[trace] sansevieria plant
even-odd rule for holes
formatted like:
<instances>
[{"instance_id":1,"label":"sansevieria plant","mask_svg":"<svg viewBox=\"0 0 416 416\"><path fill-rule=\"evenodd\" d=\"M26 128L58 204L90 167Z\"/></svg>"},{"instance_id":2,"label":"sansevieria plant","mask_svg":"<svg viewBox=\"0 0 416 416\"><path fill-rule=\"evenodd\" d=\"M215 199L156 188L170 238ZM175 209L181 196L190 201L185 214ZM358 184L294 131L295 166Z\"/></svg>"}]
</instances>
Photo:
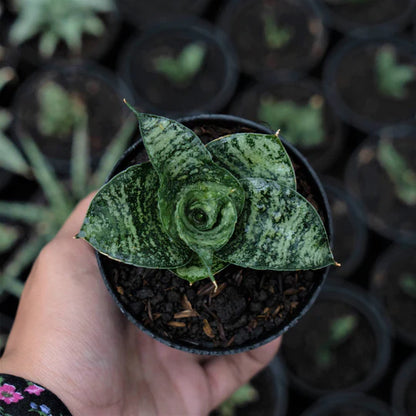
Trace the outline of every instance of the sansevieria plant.
<instances>
[{"instance_id":1,"label":"sansevieria plant","mask_svg":"<svg viewBox=\"0 0 416 416\"><path fill-rule=\"evenodd\" d=\"M154 115L139 113L130 107L137 115L142 138L150 161L132 166L113 177L94 197L77 237L85 239L99 252L113 259L140 267L168 269L191 283L209 277L216 287L214 275L229 264L255 269L282 270L319 269L335 263L321 218L311 204L296 191L296 179L291 161L277 135L246 133L231 134L213 141L205 146L194 132L178 122Z\"/></svg>"}]
</instances>

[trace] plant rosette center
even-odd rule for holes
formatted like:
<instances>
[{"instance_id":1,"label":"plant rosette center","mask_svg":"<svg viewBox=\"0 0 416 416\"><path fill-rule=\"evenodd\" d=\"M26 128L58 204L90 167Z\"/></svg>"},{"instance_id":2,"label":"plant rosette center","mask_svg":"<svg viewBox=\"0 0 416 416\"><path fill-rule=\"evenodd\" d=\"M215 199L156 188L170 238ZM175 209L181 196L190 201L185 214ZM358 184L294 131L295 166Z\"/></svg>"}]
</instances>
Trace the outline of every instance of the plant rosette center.
<instances>
[{"instance_id":1,"label":"plant rosette center","mask_svg":"<svg viewBox=\"0 0 416 416\"><path fill-rule=\"evenodd\" d=\"M277 135L246 133L235 133L215 140L205 146L194 132L176 121L157 116L139 113L130 107L137 115L141 134L150 162L134 165L114 176L94 197L78 236L85 239L99 252L113 259L139 267L170 270L178 276L192 283L209 277L217 288L214 274L231 264L261 270L295 271L319 269L335 263L322 220L313 206L296 191L296 179L291 161Z\"/></svg>"}]
</instances>

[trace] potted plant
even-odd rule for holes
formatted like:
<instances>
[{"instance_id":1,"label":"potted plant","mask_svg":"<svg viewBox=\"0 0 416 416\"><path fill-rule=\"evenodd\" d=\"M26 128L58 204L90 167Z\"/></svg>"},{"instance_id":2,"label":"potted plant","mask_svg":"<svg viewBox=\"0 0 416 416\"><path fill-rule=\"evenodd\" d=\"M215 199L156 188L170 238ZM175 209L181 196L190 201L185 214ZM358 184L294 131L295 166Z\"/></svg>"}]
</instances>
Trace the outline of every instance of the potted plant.
<instances>
[{"instance_id":1,"label":"potted plant","mask_svg":"<svg viewBox=\"0 0 416 416\"><path fill-rule=\"evenodd\" d=\"M313 0L320 9L326 23L339 31L349 35L364 37L389 34L400 31L409 21L416 2L412 0L403 0L399 1L391 0L383 0L382 2L374 0Z\"/></svg>"},{"instance_id":2,"label":"potted plant","mask_svg":"<svg viewBox=\"0 0 416 416\"><path fill-rule=\"evenodd\" d=\"M394 408L404 416L414 416L416 412L416 356L414 354L403 363L395 377L393 382L392 401Z\"/></svg>"},{"instance_id":3,"label":"potted plant","mask_svg":"<svg viewBox=\"0 0 416 416\"><path fill-rule=\"evenodd\" d=\"M12 0L11 4L15 18L9 29L9 41L12 46L22 48L22 58L36 65L52 58L98 58L106 52L111 44L118 28L118 17L113 0L104 0L97 2L93 0L62 0L58 1L48 0L29 1L19 0Z\"/></svg>"},{"instance_id":4,"label":"potted plant","mask_svg":"<svg viewBox=\"0 0 416 416\"><path fill-rule=\"evenodd\" d=\"M19 140L29 136L35 140L40 150L52 163L54 167L60 174L67 175L70 169L70 157L74 132L79 125L83 123L87 125L91 149L90 153L92 160L96 163L108 145L124 123L128 115L120 100L121 96L128 96L128 92L123 83L108 70L93 64L75 64L65 66L61 65L53 66L35 73L21 85L14 100L13 107L15 118L12 135Z\"/></svg>"},{"instance_id":5,"label":"potted plant","mask_svg":"<svg viewBox=\"0 0 416 416\"><path fill-rule=\"evenodd\" d=\"M274 130L280 129L283 136L303 153L314 168L319 171L323 171L329 168L337 159L343 147L344 135L341 123L333 112L324 96L318 83L310 78L305 79L275 80L256 84L249 88L236 98L231 108L231 113L243 117L255 120L270 127Z\"/></svg>"},{"instance_id":6,"label":"potted plant","mask_svg":"<svg viewBox=\"0 0 416 416\"><path fill-rule=\"evenodd\" d=\"M221 111L228 102L235 89L237 80L237 67L233 50L226 37L221 31L200 20L191 19L163 24L148 30L139 37L133 39L125 49L120 62L120 73L133 92L138 105L142 110L171 116L186 115L204 112L212 112Z\"/></svg>"},{"instance_id":7,"label":"potted plant","mask_svg":"<svg viewBox=\"0 0 416 416\"><path fill-rule=\"evenodd\" d=\"M112 178L101 190L92 202L78 237L87 240L99 252L98 259L105 283L122 310L140 328L165 344L189 351L205 354L231 353L261 345L275 338L294 324L314 300L325 275L325 266L334 262L321 218L305 197L317 207L327 225L324 200L314 175L300 156L289 147L297 172L298 189L304 196L297 194L305 217L298 219L304 226L301 239L319 231L318 243L293 243L315 264L299 265L302 255L298 253L286 258L281 247L275 256L272 244L285 241L289 246L300 237L299 230L283 231L289 225L287 208L292 204L282 204L276 211L262 197L252 206L250 184L243 190L237 177L289 178L293 188L295 178L292 164L276 135L248 136L244 133L267 131L242 119L212 116L189 118L185 125L165 118L136 112L140 121L141 135L151 162L138 164L146 155L142 142L136 143L125 155L112 173ZM228 140L231 145L242 146L253 163L237 156L228 158ZM266 222L270 225L261 231L249 224L256 216L255 212L264 218L255 220L256 224ZM271 227L274 220L285 237L277 240ZM160 192L156 172L164 176ZM277 265L290 257L296 264ZM119 188L116 193L128 199L113 198L114 187ZM259 186L267 196L269 185L265 183ZM319 254L311 256L310 247L318 248ZM263 150L259 147L263 140L270 141ZM194 161L197 168L182 162L187 160ZM275 219L266 220L271 208ZM271 269L290 269L286 272L266 271ZM259 241L263 241L264 252L258 250ZM232 133L224 140L210 140ZM230 262L251 268L228 266ZM175 154L176 144L184 149ZM320 270L298 272L300 268ZM190 183L185 182L188 167ZM259 233L253 240L250 236L251 232ZM164 222L159 223L159 208ZM125 226L128 222L132 228L127 232ZM125 242L136 249L128 250ZM139 217L131 212L147 214ZM154 147L156 137L161 143ZM127 221L123 224L119 222L122 217ZM286 161L282 167L280 156ZM266 161L263 152L268 149ZM169 155L166 164L161 161ZM248 241L256 247L249 248Z\"/></svg>"},{"instance_id":8,"label":"potted plant","mask_svg":"<svg viewBox=\"0 0 416 416\"><path fill-rule=\"evenodd\" d=\"M242 71L256 77L263 78L267 75L294 70L301 71L306 71L318 63L326 50L326 32L318 12L310 1L288 1L246 0L242 1L234 0L228 3L220 17L220 25L228 34L238 54Z\"/></svg>"},{"instance_id":9,"label":"potted plant","mask_svg":"<svg viewBox=\"0 0 416 416\"><path fill-rule=\"evenodd\" d=\"M346 182L348 190L359 199L364 209L365 219L370 228L392 240L412 243L416 242L416 174L414 136L414 127L405 127L384 130L374 137L371 137L364 141L350 158L346 171Z\"/></svg>"},{"instance_id":10,"label":"potted plant","mask_svg":"<svg viewBox=\"0 0 416 416\"><path fill-rule=\"evenodd\" d=\"M349 277L354 275L354 271L359 267L365 256L367 245L367 228L362 219L361 207L356 199L352 195L351 196L340 181L330 178L325 178L323 182L328 198L332 215L334 231L334 256L342 263L342 268L332 268L328 276L335 277Z\"/></svg>"},{"instance_id":11,"label":"potted plant","mask_svg":"<svg viewBox=\"0 0 416 416\"><path fill-rule=\"evenodd\" d=\"M394 327L396 335L405 342L416 347L416 252L414 247L395 244L391 246L388 250L381 254L377 260L371 276L371 290L379 299L383 305Z\"/></svg>"},{"instance_id":12,"label":"potted plant","mask_svg":"<svg viewBox=\"0 0 416 416\"><path fill-rule=\"evenodd\" d=\"M22 138L21 144L24 152L23 154L12 141L5 136L0 135L0 166L16 174L34 178L43 192L36 200L20 202L0 201L0 220L9 226L14 224L27 226L23 240L13 252L1 266L0 275L0 294L9 293L19 297L23 288L21 275L32 263L43 246L54 237L59 229L78 201L103 183L111 168L126 148L135 129L135 123L132 118L128 118L123 124L100 158L98 165L95 169L90 162L91 145L86 116L86 111L84 107L79 115L81 122L75 126L73 135L70 164L71 168L69 178L61 180L36 143L30 136Z\"/></svg>"},{"instance_id":13,"label":"potted plant","mask_svg":"<svg viewBox=\"0 0 416 416\"><path fill-rule=\"evenodd\" d=\"M324 84L326 95L334 109L345 121L362 130L371 133L381 128L391 125L396 125L414 120L415 115L416 91L416 60L412 45L400 39L383 38L364 40L346 40L333 52L326 62L324 70Z\"/></svg>"},{"instance_id":14,"label":"potted plant","mask_svg":"<svg viewBox=\"0 0 416 416\"><path fill-rule=\"evenodd\" d=\"M178 20L191 15L202 15L212 1L208 0L183 0L175 1L165 0L145 1L147 2L132 0L117 0L118 6L124 18L130 23L140 29L142 29L163 21L171 21Z\"/></svg>"},{"instance_id":15,"label":"potted plant","mask_svg":"<svg viewBox=\"0 0 416 416\"><path fill-rule=\"evenodd\" d=\"M302 414L302 416L340 416L344 415L365 416L394 416L395 412L384 402L379 399L358 392L356 393L340 393L327 396L321 399L315 403Z\"/></svg>"},{"instance_id":16,"label":"potted plant","mask_svg":"<svg viewBox=\"0 0 416 416\"><path fill-rule=\"evenodd\" d=\"M211 414L211 416L254 416L258 415L267 416L285 416L287 408L287 382L284 370L279 360L276 356L271 363L248 383L241 387L234 393L214 411Z\"/></svg>"},{"instance_id":17,"label":"potted plant","mask_svg":"<svg viewBox=\"0 0 416 416\"><path fill-rule=\"evenodd\" d=\"M384 374L389 364L391 345L389 328L382 310L373 298L358 288L351 285L327 283L324 288L318 301L298 325L286 334L283 340L282 349L283 359L287 369L289 377L297 389L309 396L319 396L337 391L366 391L375 386Z\"/></svg>"}]
</instances>

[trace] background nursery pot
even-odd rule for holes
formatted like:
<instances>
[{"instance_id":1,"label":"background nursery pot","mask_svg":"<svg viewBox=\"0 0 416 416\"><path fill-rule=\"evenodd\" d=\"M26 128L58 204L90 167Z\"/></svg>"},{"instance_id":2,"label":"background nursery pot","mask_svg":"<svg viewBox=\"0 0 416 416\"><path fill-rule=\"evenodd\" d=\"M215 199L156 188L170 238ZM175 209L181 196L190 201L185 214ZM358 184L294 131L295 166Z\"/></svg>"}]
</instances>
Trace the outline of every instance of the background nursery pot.
<instances>
[{"instance_id":1,"label":"background nursery pot","mask_svg":"<svg viewBox=\"0 0 416 416\"><path fill-rule=\"evenodd\" d=\"M365 395L362 393L345 393L343 394L336 394L328 396L320 400L301 415L304 416L384 416L394 416L392 409L387 406L384 402L375 398Z\"/></svg>"},{"instance_id":2,"label":"background nursery pot","mask_svg":"<svg viewBox=\"0 0 416 416\"><path fill-rule=\"evenodd\" d=\"M316 299L327 273L327 268L312 271L294 272L279 272L261 271L230 266L217 274L218 292L213 293L213 284L208 280L197 281L191 288L188 282L165 270L144 269L122 264L98 253L97 260L107 287L123 313L144 332L169 346L190 352L209 355L230 354L252 349L271 341L296 324ZM271 134L266 128L250 121L231 116L204 115L192 117L181 120L183 124L194 131L204 143L233 132L253 132ZM298 192L307 194L316 205L330 237L331 230L329 209L323 189L316 175L301 154L289 144L285 145L295 169L298 185ZM126 152L113 171L111 177L132 165L148 160L143 144L140 140Z\"/></svg>"},{"instance_id":3,"label":"background nursery pot","mask_svg":"<svg viewBox=\"0 0 416 416\"><path fill-rule=\"evenodd\" d=\"M336 283L329 281L325 286L318 301L298 326L291 331L284 337L282 345L282 357L286 366L290 380L297 389L309 396L316 397L336 391L366 391L373 387L383 376L389 363L391 348L390 330L386 323L386 318L375 299L354 285L343 283Z\"/></svg>"},{"instance_id":4,"label":"background nursery pot","mask_svg":"<svg viewBox=\"0 0 416 416\"><path fill-rule=\"evenodd\" d=\"M394 408L401 412L400 416L416 416L416 355L413 355L402 364L398 373L395 378L393 383L392 400Z\"/></svg>"}]
</instances>

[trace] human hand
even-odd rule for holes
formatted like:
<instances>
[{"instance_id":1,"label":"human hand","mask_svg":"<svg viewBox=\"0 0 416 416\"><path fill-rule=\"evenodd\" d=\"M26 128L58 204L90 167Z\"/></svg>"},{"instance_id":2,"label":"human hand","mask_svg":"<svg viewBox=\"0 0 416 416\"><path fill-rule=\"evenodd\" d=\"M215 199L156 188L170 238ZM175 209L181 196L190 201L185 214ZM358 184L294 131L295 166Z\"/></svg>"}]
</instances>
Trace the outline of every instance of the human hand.
<instances>
[{"instance_id":1,"label":"human hand","mask_svg":"<svg viewBox=\"0 0 416 416\"><path fill-rule=\"evenodd\" d=\"M255 350L234 355L208 358L176 350L161 344L139 330L123 316L109 294L101 278L92 248L86 242L72 238L79 230L92 196L80 203L57 235L42 251L34 265L24 289L13 328L3 356L0 360L0 373L14 374L45 386L53 392L63 401L74 416L134 416L141 415L186 416L203 416L217 406L236 389L243 384L271 360L280 345L280 339Z\"/></svg>"}]
</instances>

